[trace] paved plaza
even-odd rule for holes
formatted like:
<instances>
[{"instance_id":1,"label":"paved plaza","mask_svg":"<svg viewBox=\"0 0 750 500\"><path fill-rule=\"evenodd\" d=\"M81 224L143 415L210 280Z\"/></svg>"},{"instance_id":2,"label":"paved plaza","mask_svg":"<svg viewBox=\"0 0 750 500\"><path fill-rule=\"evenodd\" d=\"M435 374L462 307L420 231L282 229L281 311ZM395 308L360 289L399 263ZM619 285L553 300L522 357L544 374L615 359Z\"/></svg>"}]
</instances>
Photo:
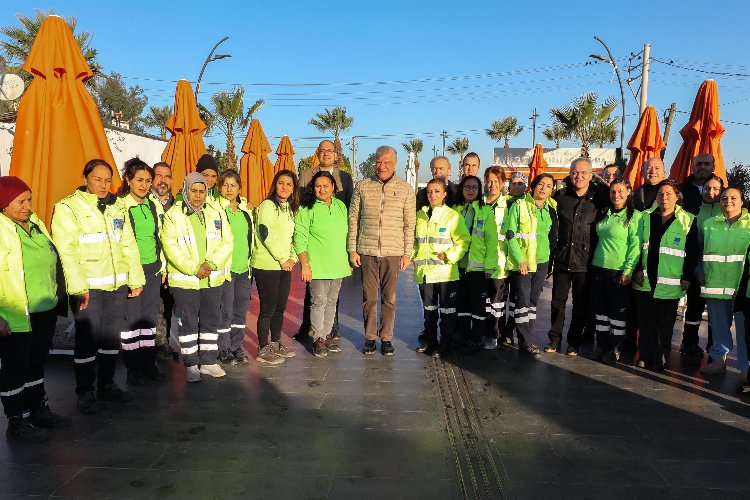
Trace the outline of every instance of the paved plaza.
<instances>
[{"instance_id":1,"label":"paved plaza","mask_svg":"<svg viewBox=\"0 0 750 500\"><path fill-rule=\"evenodd\" d=\"M168 381L130 389L135 400L123 405L107 404L101 414L86 416L76 414L72 358L54 355L48 364L46 383L53 410L73 415L73 427L54 431L49 442L30 446L0 442L0 496L85 497L98 498L411 499L510 498L633 499L750 498L750 438L750 398L737 398L735 388L740 374L731 366L726 376L703 377L694 366L682 366L676 349L681 337L676 331L673 355L664 374L645 371L623 362L612 368L587 359L587 349L577 358L556 354L531 360L510 349L436 360L414 353L423 315L410 269L400 277L394 357L362 355L361 287L357 275L346 282L341 298L342 352L320 359L311 356L311 345L285 340L298 354L279 367L230 367L226 378L187 385L182 364L161 361ZM295 277L284 329L290 335L298 327L304 288ZM550 288L546 288L535 340L540 346L546 343ZM258 303L254 293L249 317L248 350L255 353L254 332ZM124 386L125 372L120 363L117 381ZM704 322L701 345L705 345Z\"/></svg>"}]
</instances>

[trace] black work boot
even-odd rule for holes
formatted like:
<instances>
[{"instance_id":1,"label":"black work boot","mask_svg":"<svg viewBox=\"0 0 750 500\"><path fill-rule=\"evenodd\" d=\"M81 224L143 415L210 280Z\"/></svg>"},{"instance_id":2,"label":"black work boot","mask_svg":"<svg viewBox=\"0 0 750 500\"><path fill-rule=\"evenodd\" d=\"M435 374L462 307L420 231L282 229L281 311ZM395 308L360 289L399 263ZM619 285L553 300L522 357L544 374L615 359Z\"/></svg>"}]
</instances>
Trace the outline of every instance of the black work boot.
<instances>
[{"instance_id":1,"label":"black work boot","mask_svg":"<svg viewBox=\"0 0 750 500\"><path fill-rule=\"evenodd\" d=\"M8 417L8 426L6 430L6 438L10 441L15 441L27 443L40 443L49 440L49 432L32 424L28 413L20 416Z\"/></svg>"},{"instance_id":2,"label":"black work boot","mask_svg":"<svg viewBox=\"0 0 750 500\"><path fill-rule=\"evenodd\" d=\"M40 407L31 411L30 418L31 421L34 426L42 428L59 428L68 427L71 425L72 421L71 417L66 415L58 415L52 411L48 404L48 399L45 397L42 401Z\"/></svg>"}]
</instances>

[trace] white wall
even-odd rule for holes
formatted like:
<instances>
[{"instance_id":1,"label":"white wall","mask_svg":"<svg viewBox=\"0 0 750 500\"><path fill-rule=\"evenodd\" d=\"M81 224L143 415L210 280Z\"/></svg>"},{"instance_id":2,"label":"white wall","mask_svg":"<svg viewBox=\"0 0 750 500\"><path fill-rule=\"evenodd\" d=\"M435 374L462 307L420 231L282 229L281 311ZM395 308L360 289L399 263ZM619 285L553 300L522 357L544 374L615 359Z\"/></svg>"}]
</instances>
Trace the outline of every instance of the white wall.
<instances>
[{"instance_id":1,"label":"white wall","mask_svg":"<svg viewBox=\"0 0 750 500\"><path fill-rule=\"evenodd\" d=\"M9 175L10 162L13 140L13 133L16 125L12 123L0 123L0 175Z\"/></svg>"}]
</instances>

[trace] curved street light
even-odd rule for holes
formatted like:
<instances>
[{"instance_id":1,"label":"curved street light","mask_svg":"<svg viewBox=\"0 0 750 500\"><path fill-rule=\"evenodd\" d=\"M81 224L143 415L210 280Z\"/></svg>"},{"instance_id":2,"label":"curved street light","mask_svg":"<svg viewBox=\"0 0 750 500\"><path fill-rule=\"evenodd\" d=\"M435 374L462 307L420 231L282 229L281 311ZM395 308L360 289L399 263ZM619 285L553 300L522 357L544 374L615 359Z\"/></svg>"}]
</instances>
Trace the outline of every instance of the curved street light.
<instances>
[{"instance_id":1,"label":"curved street light","mask_svg":"<svg viewBox=\"0 0 750 500\"><path fill-rule=\"evenodd\" d=\"M624 152L624 140L625 118L625 107L624 90L618 67L610 50L606 44L601 39L594 35L595 40L602 44L607 52L608 57L592 54L589 55L590 58L596 59L610 64L613 68L617 77L621 94L621 102L622 110L620 141L619 155L617 159L622 159Z\"/></svg>"},{"instance_id":2,"label":"curved street light","mask_svg":"<svg viewBox=\"0 0 750 500\"><path fill-rule=\"evenodd\" d=\"M214 53L218 47L220 45L224 42L230 38L228 37L224 37L215 45L207 57L200 72L196 85L195 94L196 102L197 102L200 85L202 77L206 68L209 63L218 60L226 58L232 57L231 54L218 54L214 56Z\"/></svg>"}]
</instances>

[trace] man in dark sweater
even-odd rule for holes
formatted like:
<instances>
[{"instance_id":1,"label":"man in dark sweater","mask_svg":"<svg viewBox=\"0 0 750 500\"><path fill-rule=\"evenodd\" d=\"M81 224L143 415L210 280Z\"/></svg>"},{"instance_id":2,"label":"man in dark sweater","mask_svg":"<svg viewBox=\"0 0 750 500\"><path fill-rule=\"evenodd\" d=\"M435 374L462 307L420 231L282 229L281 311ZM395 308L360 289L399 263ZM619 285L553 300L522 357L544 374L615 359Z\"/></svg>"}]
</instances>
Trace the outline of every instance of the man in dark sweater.
<instances>
[{"instance_id":1,"label":"man in dark sweater","mask_svg":"<svg viewBox=\"0 0 750 500\"><path fill-rule=\"evenodd\" d=\"M430 163L430 169L433 178L442 177L446 182L448 194L445 204L451 206L457 198L458 192L458 186L449 179L451 171L451 165L449 159L444 156L437 156L432 159ZM426 192L426 188L422 188L417 192L416 199L416 207L417 211L423 207L429 205Z\"/></svg>"},{"instance_id":2,"label":"man in dark sweater","mask_svg":"<svg viewBox=\"0 0 750 500\"><path fill-rule=\"evenodd\" d=\"M692 165L692 172L680 186L680 190L683 196L682 205L685 210L696 216L703 201L702 196L703 184L714 174L715 168L715 159L710 153L702 153L693 158Z\"/></svg>"},{"instance_id":3,"label":"man in dark sweater","mask_svg":"<svg viewBox=\"0 0 750 500\"><path fill-rule=\"evenodd\" d=\"M655 157L648 160L643 164L642 169L643 184L638 188L633 191L632 197L633 205L636 210L642 211L651 208L655 203L657 190L657 186L661 181L665 179L665 169L663 161L659 157Z\"/></svg>"},{"instance_id":4,"label":"man in dark sweater","mask_svg":"<svg viewBox=\"0 0 750 500\"><path fill-rule=\"evenodd\" d=\"M578 158L571 163L570 176L565 181L565 186L553 196L557 203L558 227L558 236L554 261L552 298L551 303L551 326L549 334L550 343L544 348L545 352L555 352L560 351L566 304L569 293L572 287L573 309L571 323L568 330L568 342L567 355L578 356L578 349L583 340L583 332L587 319L588 287L588 269L595 244L596 233L594 229L594 225L600 210L607 205L607 186L592 183L592 164L588 158Z\"/></svg>"}]
</instances>

